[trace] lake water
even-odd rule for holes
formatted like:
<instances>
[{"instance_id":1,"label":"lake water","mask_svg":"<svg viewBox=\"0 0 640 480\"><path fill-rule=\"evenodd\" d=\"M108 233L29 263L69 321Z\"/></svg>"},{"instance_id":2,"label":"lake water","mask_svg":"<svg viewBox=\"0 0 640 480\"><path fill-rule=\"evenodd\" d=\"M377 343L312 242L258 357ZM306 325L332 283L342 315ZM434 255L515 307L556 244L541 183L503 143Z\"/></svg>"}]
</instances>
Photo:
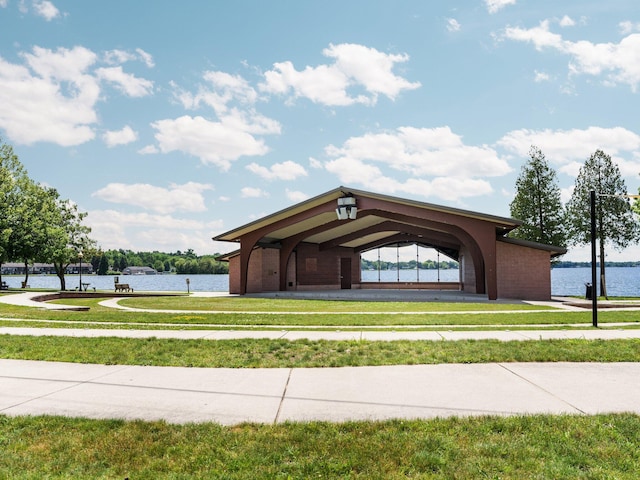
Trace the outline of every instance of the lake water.
<instances>
[{"instance_id":1,"label":"lake water","mask_svg":"<svg viewBox=\"0 0 640 480\"><path fill-rule=\"evenodd\" d=\"M120 283L128 283L136 291L174 291L187 292L186 279L190 280L189 291L228 292L229 275L134 275L124 276L119 276ZM363 271L362 281L377 282L380 274L380 282L397 282L399 274L400 281L416 281L418 275L420 281L436 282L439 278L443 282L458 281L459 275L457 268L449 270L425 270L403 270ZM552 295L585 295L585 283L591 282L591 268L556 268L551 271ZM612 296L640 296L640 267L608 267L606 273L608 294ZM83 275L81 280L90 284L89 289L108 290L113 289L114 276ZM59 279L54 275L30 275L28 282L31 288L59 288ZM1 279L13 288L19 288L25 277L3 275ZM67 289L72 289L79 285L79 275L66 275Z\"/></svg>"}]
</instances>

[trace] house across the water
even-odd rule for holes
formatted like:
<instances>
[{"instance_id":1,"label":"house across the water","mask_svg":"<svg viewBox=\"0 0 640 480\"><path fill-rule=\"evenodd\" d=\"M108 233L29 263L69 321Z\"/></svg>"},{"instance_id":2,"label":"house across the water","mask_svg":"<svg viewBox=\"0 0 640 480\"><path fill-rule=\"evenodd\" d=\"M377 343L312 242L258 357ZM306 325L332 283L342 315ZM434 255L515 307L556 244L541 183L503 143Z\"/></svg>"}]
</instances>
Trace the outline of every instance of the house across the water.
<instances>
[{"instance_id":1,"label":"house across the water","mask_svg":"<svg viewBox=\"0 0 640 480\"><path fill-rule=\"evenodd\" d=\"M151 267L143 266L133 266L131 267L127 267L123 269L122 274L125 275L156 275L157 271Z\"/></svg>"}]
</instances>

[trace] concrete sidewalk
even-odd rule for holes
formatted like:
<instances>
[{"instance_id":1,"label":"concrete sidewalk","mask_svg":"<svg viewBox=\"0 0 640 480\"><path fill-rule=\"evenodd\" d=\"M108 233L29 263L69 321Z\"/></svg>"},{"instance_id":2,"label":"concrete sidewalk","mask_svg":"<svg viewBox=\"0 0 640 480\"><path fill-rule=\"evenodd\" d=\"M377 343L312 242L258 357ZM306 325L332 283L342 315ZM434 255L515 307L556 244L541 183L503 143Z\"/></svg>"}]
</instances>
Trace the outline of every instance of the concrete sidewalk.
<instances>
[{"instance_id":1,"label":"concrete sidewalk","mask_svg":"<svg viewBox=\"0 0 640 480\"><path fill-rule=\"evenodd\" d=\"M90 337L149 338L166 339L170 338L187 340L194 339L217 340L242 339L275 339L298 340L305 339L313 341L325 340L340 341L384 341L407 340L425 341L460 340L486 340L515 341L565 339L607 340L616 339L640 339L640 329L623 329L630 324L603 324L611 329L595 329L585 324L583 329L570 330L556 329L546 329L536 330L534 326L527 330L494 329L477 331L451 330L446 326L436 327L432 330L415 330L410 328L378 331L365 329L335 330L290 330L286 328L269 330L263 330L258 327L253 329L225 330L173 330L74 328L62 328L0 327L0 335Z\"/></svg>"},{"instance_id":2,"label":"concrete sidewalk","mask_svg":"<svg viewBox=\"0 0 640 480\"><path fill-rule=\"evenodd\" d=\"M172 423L211 421L226 425L248 422L271 423L318 420L331 421L425 418L456 416L534 414L592 414L608 412L640 412L640 363L508 363L288 369L222 369L94 365L12 360L0 360L0 413L8 415L34 415L45 414L99 418L162 420Z\"/></svg>"}]
</instances>

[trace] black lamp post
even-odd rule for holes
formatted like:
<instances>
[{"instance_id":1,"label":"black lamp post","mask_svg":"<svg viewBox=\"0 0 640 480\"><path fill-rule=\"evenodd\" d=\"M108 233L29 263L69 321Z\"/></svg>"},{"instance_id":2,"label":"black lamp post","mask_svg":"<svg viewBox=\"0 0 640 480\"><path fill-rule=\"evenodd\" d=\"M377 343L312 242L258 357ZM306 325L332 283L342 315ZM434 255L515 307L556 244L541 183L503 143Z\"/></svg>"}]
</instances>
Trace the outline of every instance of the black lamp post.
<instances>
[{"instance_id":1,"label":"black lamp post","mask_svg":"<svg viewBox=\"0 0 640 480\"><path fill-rule=\"evenodd\" d=\"M592 189L590 192L590 205L591 227L591 247L592 287L591 291L592 301L592 323L593 327L598 327L597 310L597 281L596 258L596 192Z\"/></svg>"},{"instance_id":2,"label":"black lamp post","mask_svg":"<svg viewBox=\"0 0 640 480\"><path fill-rule=\"evenodd\" d=\"M594 327L598 327L597 298L597 285L596 254L596 196L623 197L621 198L639 199L640 195L617 194L596 194L595 190L590 190L590 197L591 243L592 283L592 323Z\"/></svg>"},{"instance_id":3,"label":"black lamp post","mask_svg":"<svg viewBox=\"0 0 640 480\"><path fill-rule=\"evenodd\" d=\"M82 292L82 263L83 253L81 252L78 253L79 263L79 291Z\"/></svg>"}]
</instances>

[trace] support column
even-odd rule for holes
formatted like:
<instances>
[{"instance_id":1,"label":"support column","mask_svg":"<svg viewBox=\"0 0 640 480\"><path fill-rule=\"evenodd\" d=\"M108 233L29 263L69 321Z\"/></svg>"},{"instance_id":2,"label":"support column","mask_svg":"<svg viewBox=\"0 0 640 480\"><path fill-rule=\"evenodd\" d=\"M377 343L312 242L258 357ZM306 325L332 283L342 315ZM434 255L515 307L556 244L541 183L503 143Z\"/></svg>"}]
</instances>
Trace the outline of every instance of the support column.
<instances>
[{"instance_id":1,"label":"support column","mask_svg":"<svg viewBox=\"0 0 640 480\"><path fill-rule=\"evenodd\" d=\"M484 268L483 282L486 286L486 292L489 300L497 300L498 297L497 280L496 236L494 228L490 227L475 237L480 249L482 257L482 261ZM478 278L476 278L476 283L478 283Z\"/></svg>"}]
</instances>

